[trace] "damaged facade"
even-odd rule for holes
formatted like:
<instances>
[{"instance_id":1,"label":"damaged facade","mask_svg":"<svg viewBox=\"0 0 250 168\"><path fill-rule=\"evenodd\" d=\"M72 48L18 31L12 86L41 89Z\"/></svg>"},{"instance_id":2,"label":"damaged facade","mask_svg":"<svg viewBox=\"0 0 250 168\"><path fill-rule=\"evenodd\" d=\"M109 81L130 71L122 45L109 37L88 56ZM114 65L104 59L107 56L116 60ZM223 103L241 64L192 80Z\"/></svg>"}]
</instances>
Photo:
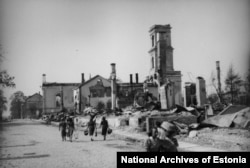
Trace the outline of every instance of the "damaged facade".
<instances>
[{"instance_id":1,"label":"damaged facade","mask_svg":"<svg viewBox=\"0 0 250 168\"><path fill-rule=\"evenodd\" d=\"M80 83L60 83L52 82L54 83L48 82L46 82L46 76L47 75L43 74L43 81L42 85L43 93L43 113L57 113L63 111L61 110L74 111L74 104L73 89L74 89L80 85Z\"/></svg>"},{"instance_id":2,"label":"damaged facade","mask_svg":"<svg viewBox=\"0 0 250 168\"><path fill-rule=\"evenodd\" d=\"M186 107L193 106L197 106L201 107L205 105L207 102L206 85L205 80L201 77L197 77L196 79L196 83L188 82L185 83L184 92L184 106Z\"/></svg>"},{"instance_id":3,"label":"damaged facade","mask_svg":"<svg viewBox=\"0 0 250 168\"><path fill-rule=\"evenodd\" d=\"M112 110L124 108L128 106L134 105L135 100L139 105L144 105L139 103L141 98L143 102L145 100L142 98L145 88L147 92L153 93L151 97L157 98L157 86L154 84L149 84L145 87L145 83L139 83L139 74L136 74L135 82L133 82L133 76L134 75L130 74L130 83L119 82L116 78L116 67L115 63L111 63L111 72L109 78L105 78L99 75L97 75L85 82L84 78L84 74L82 74L82 84L78 87L74 89L74 102L76 109L76 113L82 113L85 108L89 105L95 107L99 104L103 104L104 109Z\"/></svg>"},{"instance_id":4,"label":"damaged facade","mask_svg":"<svg viewBox=\"0 0 250 168\"><path fill-rule=\"evenodd\" d=\"M79 113L83 112L84 108L88 105L95 107L100 103L104 104L104 108L110 108L114 110L118 108L123 108L130 105L144 106L146 102L155 101L161 102L161 109L168 109L173 107L177 104L182 105L181 84L181 71L174 71L173 58L173 48L171 44L171 29L170 25L155 25L150 28L149 34L151 38L152 46L149 52L151 64L149 75L145 81L141 83L139 81L139 75L135 73L135 82L133 82L133 75L130 74L130 83L122 83L117 81L116 76L116 68L114 63L111 64L111 73L108 79L102 77L98 75L85 82L84 74L82 74L82 83L72 83L68 84L64 83L51 83L43 82L44 104L44 112L58 112L64 108L71 110L75 110L75 112Z\"/></svg>"},{"instance_id":5,"label":"damaged facade","mask_svg":"<svg viewBox=\"0 0 250 168\"><path fill-rule=\"evenodd\" d=\"M162 109L168 109L173 107L177 104L182 105L181 82L181 71L174 71L173 54L173 48L171 44L171 27L168 23L168 25L155 25L151 27L149 32L151 39L151 48L149 52L151 64L150 71L147 82L156 83L158 87L158 97L161 102Z\"/></svg>"},{"instance_id":6,"label":"damaged facade","mask_svg":"<svg viewBox=\"0 0 250 168\"><path fill-rule=\"evenodd\" d=\"M84 74L82 74L82 84L78 86L78 87L74 89L74 101L76 112L79 113L83 112L86 106L91 106L96 107L98 104L99 103L103 104L105 108L109 107L111 103L111 81L99 75L97 75L90 79L86 81L84 79Z\"/></svg>"}]
</instances>

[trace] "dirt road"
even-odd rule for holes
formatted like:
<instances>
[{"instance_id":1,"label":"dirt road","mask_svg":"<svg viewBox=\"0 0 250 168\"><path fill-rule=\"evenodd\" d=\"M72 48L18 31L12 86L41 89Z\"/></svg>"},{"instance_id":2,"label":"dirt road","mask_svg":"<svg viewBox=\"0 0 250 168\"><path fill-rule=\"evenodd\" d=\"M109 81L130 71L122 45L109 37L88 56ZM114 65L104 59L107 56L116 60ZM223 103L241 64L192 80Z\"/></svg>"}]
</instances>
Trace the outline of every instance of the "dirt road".
<instances>
[{"instance_id":1,"label":"dirt road","mask_svg":"<svg viewBox=\"0 0 250 168\"><path fill-rule=\"evenodd\" d=\"M45 125L34 121L26 120L14 120L13 122L0 123L0 167L10 168L14 167L23 168L55 168L59 167L78 168L82 168L89 167L93 168L97 167L108 168L116 167L116 151L144 151L144 149L129 142L114 139L113 137L108 137L104 142L102 136L95 137L95 141L90 141L90 138L82 133L79 134L79 139L75 140L72 142L64 142L61 140L60 133L57 127Z\"/></svg>"}]
</instances>

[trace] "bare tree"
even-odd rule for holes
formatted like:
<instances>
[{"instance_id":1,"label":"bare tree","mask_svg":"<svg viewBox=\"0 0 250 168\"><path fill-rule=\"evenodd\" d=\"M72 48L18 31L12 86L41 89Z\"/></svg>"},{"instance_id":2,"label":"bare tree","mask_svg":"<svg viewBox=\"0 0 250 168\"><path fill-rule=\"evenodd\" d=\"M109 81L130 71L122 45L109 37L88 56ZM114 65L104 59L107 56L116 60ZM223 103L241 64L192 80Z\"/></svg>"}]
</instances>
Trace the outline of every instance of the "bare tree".
<instances>
[{"instance_id":1,"label":"bare tree","mask_svg":"<svg viewBox=\"0 0 250 168\"><path fill-rule=\"evenodd\" d=\"M226 79L225 80L226 90L230 93L231 97L231 103L233 104L235 103L235 99L238 94L239 89L238 87L241 82L241 77L236 73L235 72L233 68L233 65L231 64L227 73Z\"/></svg>"}]
</instances>

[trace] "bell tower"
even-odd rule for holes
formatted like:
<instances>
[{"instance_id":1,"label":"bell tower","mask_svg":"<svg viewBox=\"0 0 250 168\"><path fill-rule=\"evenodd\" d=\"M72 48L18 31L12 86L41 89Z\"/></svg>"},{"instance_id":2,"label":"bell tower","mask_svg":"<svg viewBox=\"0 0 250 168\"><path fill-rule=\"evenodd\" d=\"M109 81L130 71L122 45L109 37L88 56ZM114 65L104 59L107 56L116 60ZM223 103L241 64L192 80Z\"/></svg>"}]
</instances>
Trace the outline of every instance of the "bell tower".
<instances>
[{"instance_id":1,"label":"bell tower","mask_svg":"<svg viewBox=\"0 0 250 168\"><path fill-rule=\"evenodd\" d=\"M150 28L149 33L150 33L151 49L149 50L150 60L150 64L149 79L154 82L157 83L158 87L159 88L164 85L171 83L174 91L173 100L174 103L178 104L182 104L181 101L181 72L179 71L175 71L174 69L173 54L173 50L174 50L171 43L171 27L168 23L167 25L154 25Z\"/></svg>"},{"instance_id":2,"label":"bell tower","mask_svg":"<svg viewBox=\"0 0 250 168\"><path fill-rule=\"evenodd\" d=\"M150 56L151 67L150 71L150 75L155 77L154 78L159 75L159 76L162 80L161 79L161 83L165 81L163 76L169 71L174 71L173 62L173 48L171 44L171 27L168 23L168 25L155 25L151 27L149 32L150 34L151 44L151 48L149 52Z\"/></svg>"}]
</instances>

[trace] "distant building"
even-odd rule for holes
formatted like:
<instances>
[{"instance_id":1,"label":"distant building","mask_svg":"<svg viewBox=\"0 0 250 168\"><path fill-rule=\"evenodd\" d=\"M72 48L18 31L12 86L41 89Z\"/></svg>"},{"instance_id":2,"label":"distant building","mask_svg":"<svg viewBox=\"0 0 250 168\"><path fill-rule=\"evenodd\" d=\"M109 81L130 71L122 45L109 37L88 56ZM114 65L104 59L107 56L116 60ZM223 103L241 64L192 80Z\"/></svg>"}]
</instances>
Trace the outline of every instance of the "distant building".
<instances>
[{"instance_id":1,"label":"distant building","mask_svg":"<svg viewBox=\"0 0 250 168\"><path fill-rule=\"evenodd\" d=\"M110 80L106 79L99 75L97 75L92 78L85 82L84 82L76 88L74 90L75 104L75 108L77 113L81 113L85 108L85 107L89 105L95 107L99 104L97 103L103 103L106 108L109 102L111 102L111 84Z\"/></svg>"},{"instance_id":2,"label":"distant building","mask_svg":"<svg viewBox=\"0 0 250 168\"><path fill-rule=\"evenodd\" d=\"M41 93L36 93L26 98L23 111L23 117L26 118L39 118L41 115L43 107L43 99L42 95L39 94Z\"/></svg>"},{"instance_id":3,"label":"distant building","mask_svg":"<svg viewBox=\"0 0 250 168\"><path fill-rule=\"evenodd\" d=\"M63 110L67 110L68 112L73 111L75 107L74 104L73 90L79 86L81 84L79 83L59 83L53 82L55 83L50 83L46 82L46 77L47 76L43 75L44 80L43 81L42 87L43 91L43 113L57 113L62 111Z\"/></svg>"}]
</instances>

